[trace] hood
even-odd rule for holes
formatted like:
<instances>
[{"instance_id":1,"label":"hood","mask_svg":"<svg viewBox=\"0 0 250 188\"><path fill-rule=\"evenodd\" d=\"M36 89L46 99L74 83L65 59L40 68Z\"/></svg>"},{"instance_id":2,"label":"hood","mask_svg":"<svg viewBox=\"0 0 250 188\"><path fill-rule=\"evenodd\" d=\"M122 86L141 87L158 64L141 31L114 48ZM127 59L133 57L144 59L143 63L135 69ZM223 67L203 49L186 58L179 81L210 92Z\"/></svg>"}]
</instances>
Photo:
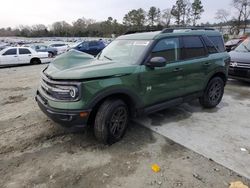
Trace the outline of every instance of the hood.
<instances>
[{"instance_id":1,"label":"hood","mask_svg":"<svg viewBox=\"0 0 250 188\"><path fill-rule=\"evenodd\" d=\"M71 50L63 54L54 59L45 70L44 73L53 79L59 79L65 80L69 79L71 80L86 79L90 79L102 77L106 77L130 74L134 72L137 66L113 61L104 61L98 60L92 56L86 53L80 52L75 50Z\"/></svg>"},{"instance_id":2,"label":"hood","mask_svg":"<svg viewBox=\"0 0 250 188\"><path fill-rule=\"evenodd\" d=\"M245 52L231 51L229 54L231 58L231 61L233 61L245 63L250 63L250 52Z\"/></svg>"}]
</instances>

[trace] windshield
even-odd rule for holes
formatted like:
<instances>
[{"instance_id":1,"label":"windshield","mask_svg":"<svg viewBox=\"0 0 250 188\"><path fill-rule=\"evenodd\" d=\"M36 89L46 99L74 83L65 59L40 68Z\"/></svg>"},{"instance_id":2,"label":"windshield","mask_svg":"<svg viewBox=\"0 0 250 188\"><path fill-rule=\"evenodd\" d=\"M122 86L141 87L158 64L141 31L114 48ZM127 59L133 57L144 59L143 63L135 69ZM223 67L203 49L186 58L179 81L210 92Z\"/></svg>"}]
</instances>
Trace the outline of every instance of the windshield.
<instances>
[{"instance_id":1,"label":"windshield","mask_svg":"<svg viewBox=\"0 0 250 188\"><path fill-rule=\"evenodd\" d=\"M240 52L250 52L250 39L248 38L246 39L236 48L235 47L235 51Z\"/></svg>"},{"instance_id":2,"label":"windshield","mask_svg":"<svg viewBox=\"0 0 250 188\"><path fill-rule=\"evenodd\" d=\"M151 41L147 40L116 40L112 42L100 53L100 54L98 57L99 60L107 60L119 62L123 63L136 64L140 58L146 50L150 45L149 45Z\"/></svg>"}]
</instances>

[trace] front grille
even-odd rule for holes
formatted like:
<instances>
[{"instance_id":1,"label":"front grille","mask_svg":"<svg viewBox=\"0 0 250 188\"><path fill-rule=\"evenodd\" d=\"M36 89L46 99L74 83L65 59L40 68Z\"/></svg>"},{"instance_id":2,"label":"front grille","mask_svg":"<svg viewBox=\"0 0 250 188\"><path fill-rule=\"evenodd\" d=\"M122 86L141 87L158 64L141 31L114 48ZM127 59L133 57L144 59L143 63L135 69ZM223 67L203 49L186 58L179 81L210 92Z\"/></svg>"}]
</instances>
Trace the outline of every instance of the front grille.
<instances>
[{"instance_id":1,"label":"front grille","mask_svg":"<svg viewBox=\"0 0 250 188\"><path fill-rule=\"evenodd\" d=\"M237 63L237 66L232 66L232 65L231 63L230 67L237 67L242 68L246 68L250 69L250 63L238 62L234 62Z\"/></svg>"}]
</instances>

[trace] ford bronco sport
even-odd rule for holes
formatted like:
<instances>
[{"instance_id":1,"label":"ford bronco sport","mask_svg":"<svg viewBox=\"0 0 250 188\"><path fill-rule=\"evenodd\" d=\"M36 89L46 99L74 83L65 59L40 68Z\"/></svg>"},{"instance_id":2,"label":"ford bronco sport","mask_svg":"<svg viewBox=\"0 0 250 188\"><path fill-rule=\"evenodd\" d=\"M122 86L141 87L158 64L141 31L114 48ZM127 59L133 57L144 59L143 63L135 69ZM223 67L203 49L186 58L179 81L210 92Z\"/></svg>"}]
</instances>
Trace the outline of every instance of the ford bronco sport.
<instances>
[{"instance_id":1,"label":"ford bronco sport","mask_svg":"<svg viewBox=\"0 0 250 188\"><path fill-rule=\"evenodd\" d=\"M37 91L36 100L39 106L44 113L56 122L69 127L81 127L87 125L93 125L96 138L102 142L110 144L120 140L124 134L128 124L129 118L145 114L151 113L198 98L202 106L206 108L212 108L219 104L223 96L225 86L228 74L228 68L230 60L229 55L225 52L224 43L221 34L217 31L207 28L175 28L171 29L165 29L162 31L137 33L120 36L109 45L96 57L80 52L72 50L58 57L47 67L42 72L42 77L41 84Z\"/></svg>"}]
</instances>

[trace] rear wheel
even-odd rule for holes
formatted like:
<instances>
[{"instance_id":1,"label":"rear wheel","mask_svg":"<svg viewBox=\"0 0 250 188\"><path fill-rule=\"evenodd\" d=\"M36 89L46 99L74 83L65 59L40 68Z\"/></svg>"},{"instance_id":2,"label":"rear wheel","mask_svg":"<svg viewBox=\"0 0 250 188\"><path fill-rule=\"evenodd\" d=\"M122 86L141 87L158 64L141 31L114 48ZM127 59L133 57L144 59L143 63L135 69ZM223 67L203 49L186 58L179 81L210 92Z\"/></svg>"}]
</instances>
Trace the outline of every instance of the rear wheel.
<instances>
[{"instance_id":1,"label":"rear wheel","mask_svg":"<svg viewBox=\"0 0 250 188\"><path fill-rule=\"evenodd\" d=\"M37 64L41 64L41 63L40 59L36 58L35 58L31 60L30 64L34 65Z\"/></svg>"},{"instance_id":2,"label":"rear wheel","mask_svg":"<svg viewBox=\"0 0 250 188\"><path fill-rule=\"evenodd\" d=\"M112 144L118 141L122 138L125 133L128 124L129 116L128 108L126 104L121 100L117 99L113 100L112 99L108 99L101 105L96 115L94 126L94 132L97 139L101 142L105 144Z\"/></svg>"},{"instance_id":3,"label":"rear wheel","mask_svg":"<svg viewBox=\"0 0 250 188\"><path fill-rule=\"evenodd\" d=\"M221 101L224 93L224 81L219 77L215 77L211 79L208 84L202 97L199 98L200 103L203 107L208 108L213 108L217 106Z\"/></svg>"}]
</instances>

